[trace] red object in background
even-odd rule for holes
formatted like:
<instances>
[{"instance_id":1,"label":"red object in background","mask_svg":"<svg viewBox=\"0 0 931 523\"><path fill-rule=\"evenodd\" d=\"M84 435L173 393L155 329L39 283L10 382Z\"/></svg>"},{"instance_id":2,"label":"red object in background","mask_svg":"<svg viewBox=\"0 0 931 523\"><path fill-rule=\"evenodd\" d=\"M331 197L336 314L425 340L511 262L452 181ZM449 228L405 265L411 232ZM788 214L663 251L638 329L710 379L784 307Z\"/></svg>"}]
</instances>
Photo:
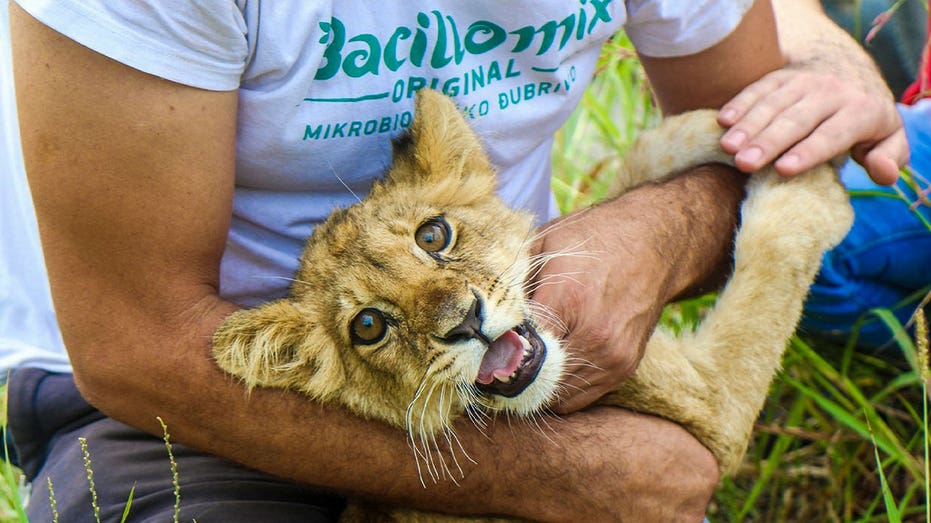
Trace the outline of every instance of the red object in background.
<instances>
[{"instance_id":1,"label":"red object in background","mask_svg":"<svg viewBox=\"0 0 931 523\"><path fill-rule=\"evenodd\" d=\"M907 88L902 95L902 102L906 104L912 104L921 99L931 97L931 29L929 29L929 35L926 39L925 46L922 55L921 64L917 73L916 81ZM929 12L929 28L931 28L931 12Z\"/></svg>"}]
</instances>

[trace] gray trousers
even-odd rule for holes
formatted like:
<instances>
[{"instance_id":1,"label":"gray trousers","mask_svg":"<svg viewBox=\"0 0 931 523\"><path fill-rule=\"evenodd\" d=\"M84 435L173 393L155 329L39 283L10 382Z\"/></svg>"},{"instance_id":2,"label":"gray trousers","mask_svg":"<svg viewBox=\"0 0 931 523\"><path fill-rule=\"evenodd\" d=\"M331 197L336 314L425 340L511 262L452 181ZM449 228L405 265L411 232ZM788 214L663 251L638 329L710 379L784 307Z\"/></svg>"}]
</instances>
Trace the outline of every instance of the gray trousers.
<instances>
[{"instance_id":1,"label":"gray trousers","mask_svg":"<svg viewBox=\"0 0 931 523\"><path fill-rule=\"evenodd\" d=\"M93 523L95 519L83 452L78 438L85 438L90 456L101 522L119 522L131 489L135 488L128 522L143 523L172 521L175 499L170 463L164 441L110 419L84 401L78 391L70 374L53 374L39 369L23 368L12 372L8 385L8 422L17 462L32 483L32 493L26 510L31 523L53 522L48 482L51 478L59 521L70 523ZM172 452L177 464L180 487L180 521L204 523L269 522L327 522L336 520L345 503L339 497L245 468L230 462L172 442Z\"/></svg>"}]
</instances>

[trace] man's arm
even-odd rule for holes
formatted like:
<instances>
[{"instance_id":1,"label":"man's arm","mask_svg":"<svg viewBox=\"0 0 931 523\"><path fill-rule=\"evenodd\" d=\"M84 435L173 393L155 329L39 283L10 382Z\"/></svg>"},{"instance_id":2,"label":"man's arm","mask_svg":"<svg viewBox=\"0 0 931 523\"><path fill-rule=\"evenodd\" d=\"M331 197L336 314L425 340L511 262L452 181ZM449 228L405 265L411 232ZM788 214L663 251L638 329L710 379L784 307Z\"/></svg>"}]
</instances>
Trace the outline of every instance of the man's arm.
<instances>
[{"instance_id":1,"label":"man's arm","mask_svg":"<svg viewBox=\"0 0 931 523\"><path fill-rule=\"evenodd\" d=\"M738 206L742 199L745 177L733 169L710 165L659 184L646 184L612 201L561 219L543 238L541 251L553 252L579 245L592 256L556 259L548 263L542 276L570 274L560 285L542 286L533 298L556 311L568 329L566 341L572 351L593 365L580 366L568 380L567 395L558 409L567 413L589 405L633 373L640 359L641 352L666 303L693 294L714 289L728 269ZM749 84L783 65L769 1L760 0L751 8L735 31L720 43L698 54L672 58L640 57L665 114L672 114L703 107L720 107Z\"/></svg>"},{"instance_id":2,"label":"man's arm","mask_svg":"<svg viewBox=\"0 0 931 523\"><path fill-rule=\"evenodd\" d=\"M115 419L159 435L158 415L168 423L174 440L279 476L373 499L460 513L495 512L553 521L614 520L650 513L662 519L685 515L699 519L710 491L703 474L716 469L706 453L695 459L678 451L689 434L670 424L611 408L569 416L554 435L523 424L501 424L489 430L490 440L464 424L458 432L465 448L479 465L467 467L460 487L448 481L422 488L404 435L396 429L362 420L287 392L256 390L251 395L214 365L209 344L214 328L236 307L217 296L219 264L229 226L233 186L237 97L235 92L206 92L158 79L114 62L55 33L11 3L10 12L23 147L57 314L80 389L90 402ZM644 457L630 450L644 445L658 436L668 445L658 457ZM650 484L657 473L665 478L661 489ZM684 470L678 465L688 457L691 465Z\"/></svg>"}]
</instances>

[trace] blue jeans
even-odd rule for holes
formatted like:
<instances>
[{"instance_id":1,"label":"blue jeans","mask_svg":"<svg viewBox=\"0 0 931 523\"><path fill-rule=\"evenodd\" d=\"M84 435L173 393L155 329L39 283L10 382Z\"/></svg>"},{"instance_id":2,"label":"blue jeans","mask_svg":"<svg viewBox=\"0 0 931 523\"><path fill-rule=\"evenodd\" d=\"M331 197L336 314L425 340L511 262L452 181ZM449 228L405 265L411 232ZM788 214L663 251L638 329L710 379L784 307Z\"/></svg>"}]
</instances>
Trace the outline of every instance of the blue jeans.
<instances>
[{"instance_id":1,"label":"blue jeans","mask_svg":"<svg viewBox=\"0 0 931 523\"><path fill-rule=\"evenodd\" d=\"M841 170L841 178L850 191L855 218L852 229L842 243L825 255L822 267L806 303L800 332L845 342L852 333L857 322L863 320L857 339L861 347L877 348L888 344L893 334L876 316L868 313L872 308L886 308L892 311L902 324L906 323L931 285L931 232L918 215L931 222L931 206L920 204L914 210L890 188L875 185L860 166L850 161ZM914 106L899 106L911 149L911 166L922 189L928 187L927 179L931 176L931 99ZM916 199L916 193L901 180L896 184L913 203Z\"/></svg>"}]
</instances>

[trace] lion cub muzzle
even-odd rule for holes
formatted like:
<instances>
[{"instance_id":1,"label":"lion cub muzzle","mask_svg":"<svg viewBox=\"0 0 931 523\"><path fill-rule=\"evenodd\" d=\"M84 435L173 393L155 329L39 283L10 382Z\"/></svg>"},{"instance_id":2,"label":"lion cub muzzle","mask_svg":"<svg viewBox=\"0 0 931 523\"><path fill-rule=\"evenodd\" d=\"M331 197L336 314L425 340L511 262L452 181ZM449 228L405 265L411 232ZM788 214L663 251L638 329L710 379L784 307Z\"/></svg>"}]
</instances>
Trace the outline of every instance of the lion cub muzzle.
<instances>
[{"instance_id":1,"label":"lion cub muzzle","mask_svg":"<svg viewBox=\"0 0 931 523\"><path fill-rule=\"evenodd\" d=\"M505 332L492 341L482 329L486 307L481 294L473 290L475 297L462 321L456 326L449 330L442 340L447 343L456 343L477 340L481 342L485 350L475 382L478 390L486 394L513 398L525 391L536 379L546 358L545 344L528 320Z\"/></svg>"}]
</instances>

